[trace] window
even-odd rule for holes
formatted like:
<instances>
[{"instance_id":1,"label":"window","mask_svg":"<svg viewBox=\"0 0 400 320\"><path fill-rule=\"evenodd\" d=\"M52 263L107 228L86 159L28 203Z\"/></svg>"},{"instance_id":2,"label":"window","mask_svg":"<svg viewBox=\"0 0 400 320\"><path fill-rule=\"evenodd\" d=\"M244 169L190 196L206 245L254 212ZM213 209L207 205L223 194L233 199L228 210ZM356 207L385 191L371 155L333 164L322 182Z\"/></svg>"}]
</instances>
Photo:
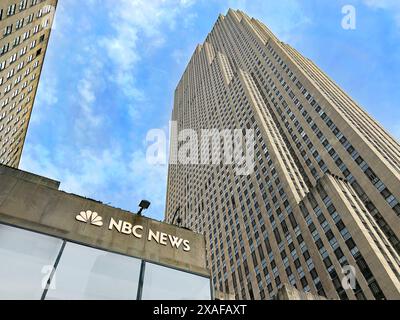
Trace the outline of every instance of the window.
<instances>
[{"instance_id":1,"label":"window","mask_svg":"<svg viewBox=\"0 0 400 320\"><path fill-rule=\"evenodd\" d=\"M34 15L33 13L31 14L27 17L27 24L31 23L33 21Z\"/></svg>"},{"instance_id":2,"label":"window","mask_svg":"<svg viewBox=\"0 0 400 320\"><path fill-rule=\"evenodd\" d=\"M9 64L11 64L15 62L17 58L17 53L14 53L9 59Z\"/></svg>"},{"instance_id":3,"label":"window","mask_svg":"<svg viewBox=\"0 0 400 320\"><path fill-rule=\"evenodd\" d=\"M13 45L14 47L19 45L21 40L21 36L19 36L15 38L14 41Z\"/></svg>"},{"instance_id":4,"label":"window","mask_svg":"<svg viewBox=\"0 0 400 320\"><path fill-rule=\"evenodd\" d=\"M21 20L17 20L16 25L16 30L17 30L23 27L24 23L24 19L19 19Z\"/></svg>"},{"instance_id":5,"label":"window","mask_svg":"<svg viewBox=\"0 0 400 320\"><path fill-rule=\"evenodd\" d=\"M8 7L7 16L10 16L15 14L16 8L16 4L13 4Z\"/></svg>"},{"instance_id":6,"label":"window","mask_svg":"<svg viewBox=\"0 0 400 320\"><path fill-rule=\"evenodd\" d=\"M28 0L21 0L19 6L19 10L22 11L26 9L27 7Z\"/></svg>"},{"instance_id":7,"label":"window","mask_svg":"<svg viewBox=\"0 0 400 320\"><path fill-rule=\"evenodd\" d=\"M356 262L360 270L364 277L367 281L370 281L374 279L373 275L369 267L363 257L360 256L357 260Z\"/></svg>"},{"instance_id":8,"label":"window","mask_svg":"<svg viewBox=\"0 0 400 320\"><path fill-rule=\"evenodd\" d=\"M369 286L376 300L385 300L385 297L378 284L376 281L374 281L370 283Z\"/></svg>"},{"instance_id":9,"label":"window","mask_svg":"<svg viewBox=\"0 0 400 320\"><path fill-rule=\"evenodd\" d=\"M389 197L390 195L391 197L391 193L386 187L381 193L382 195L385 199Z\"/></svg>"},{"instance_id":10,"label":"window","mask_svg":"<svg viewBox=\"0 0 400 320\"><path fill-rule=\"evenodd\" d=\"M0 224L0 300L5 299L28 300L37 300L41 298L43 291L43 284L47 283L48 277L58 255L62 245L62 240L32 232Z\"/></svg>"},{"instance_id":11,"label":"window","mask_svg":"<svg viewBox=\"0 0 400 320\"><path fill-rule=\"evenodd\" d=\"M211 293L210 282L207 278L176 270L157 265L150 263L146 263L142 299L145 300L153 299L158 300L181 300L190 299L209 300L211 297Z\"/></svg>"},{"instance_id":12,"label":"window","mask_svg":"<svg viewBox=\"0 0 400 320\"><path fill-rule=\"evenodd\" d=\"M12 24L10 25L5 27L4 32L4 36L6 36L12 33L12 29L13 25Z\"/></svg>"},{"instance_id":13,"label":"window","mask_svg":"<svg viewBox=\"0 0 400 320\"><path fill-rule=\"evenodd\" d=\"M92 300L96 299L107 300L114 299L135 300L137 296L137 292L140 272L141 260L121 255L87 247L71 243L67 243L57 268L56 277L52 279L55 283L55 290L49 289L45 299L57 299Z\"/></svg>"}]
</instances>

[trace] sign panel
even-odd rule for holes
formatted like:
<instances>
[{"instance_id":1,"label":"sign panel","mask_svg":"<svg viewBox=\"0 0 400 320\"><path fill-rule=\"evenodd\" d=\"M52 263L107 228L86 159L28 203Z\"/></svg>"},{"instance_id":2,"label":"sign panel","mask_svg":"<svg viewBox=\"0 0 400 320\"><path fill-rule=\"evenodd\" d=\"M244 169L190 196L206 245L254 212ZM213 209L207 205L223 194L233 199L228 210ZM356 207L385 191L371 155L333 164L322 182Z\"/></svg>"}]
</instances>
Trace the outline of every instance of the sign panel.
<instances>
[{"instance_id":1,"label":"sign panel","mask_svg":"<svg viewBox=\"0 0 400 320\"><path fill-rule=\"evenodd\" d=\"M154 241L159 244L165 246L169 245L173 248L178 249L182 248L183 251L187 252L191 250L190 245L190 241L186 239L181 238L177 236L158 231L154 231L151 229L149 229L144 232L144 225L133 225L129 222L120 219L116 220L111 217L108 224L108 230L115 231L127 235L133 235L137 239L147 239L147 241ZM88 211L83 211L75 217L76 220L84 223L88 223L95 226L100 227L104 226L103 219L98 213L87 210Z\"/></svg>"},{"instance_id":2,"label":"sign panel","mask_svg":"<svg viewBox=\"0 0 400 320\"><path fill-rule=\"evenodd\" d=\"M203 235L165 223L134 214L130 212L108 206L96 201L60 191L55 188L54 182L50 183L47 179L5 167L1 167L0 174L0 222L46 234L77 243L146 260L152 262L202 275L209 276L209 272L206 266L205 240Z\"/></svg>"}]
</instances>

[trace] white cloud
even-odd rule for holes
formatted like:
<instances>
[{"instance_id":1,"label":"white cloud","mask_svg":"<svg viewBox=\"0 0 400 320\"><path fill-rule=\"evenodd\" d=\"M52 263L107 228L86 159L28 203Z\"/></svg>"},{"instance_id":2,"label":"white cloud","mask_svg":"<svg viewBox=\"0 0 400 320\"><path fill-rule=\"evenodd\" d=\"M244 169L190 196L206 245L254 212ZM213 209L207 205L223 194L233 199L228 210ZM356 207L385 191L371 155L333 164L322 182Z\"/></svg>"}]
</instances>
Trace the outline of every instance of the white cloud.
<instances>
[{"instance_id":1,"label":"white cloud","mask_svg":"<svg viewBox=\"0 0 400 320\"><path fill-rule=\"evenodd\" d=\"M55 75L48 72L46 75L41 77L40 84L42 90L38 90L38 93L35 99L35 109L32 113L31 119L30 121L31 125L40 123L44 116L50 108L54 107L58 102L58 83L57 78ZM40 110L36 110L36 108L40 108Z\"/></svg>"},{"instance_id":2,"label":"white cloud","mask_svg":"<svg viewBox=\"0 0 400 320\"><path fill-rule=\"evenodd\" d=\"M109 7L109 21L114 33L110 36L102 38L99 43L105 48L108 58L113 65L114 69L112 80L116 82L126 96L141 101L145 99L144 93L139 89L137 84L138 80L135 78L136 68L141 59L142 55L155 48L158 48L164 44L166 40L165 32L175 28L176 22L183 10L193 5L194 1L188 0L173 1L155 0L150 1L144 0L122 0L115 6L115 2L110 0L107 4ZM189 17L186 23L190 23Z\"/></svg>"},{"instance_id":3,"label":"white cloud","mask_svg":"<svg viewBox=\"0 0 400 320\"><path fill-rule=\"evenodd\" d=\"M60 136L47 142L37 144L38 138L25 146L21 164L22 169L60 181L62 190L96 199L131 210L136 210L138 202L145 197L153 203L148 213L163 219L167 166L153 166L147 163L145 147L140 141L134 141L140 148L132 152L132 145L127 144L127 140L120 141L111 134L108 114L112 112L112 107L104 104L105 93L110 87L107 82L114 82L120 90L117 95L123 95L122 100L126 102L125 110L132 119L138 121L141 113L137 106L140 101L140 108L146 108L148 104L141 89L138 71L142 60L150 53L164 45L168 37L167 33L183 23L179 18L186 16L185 25L189 26L195 15L182 15L194 4L193 0L176 0L172 1L156 0L118 0L92 0L81 4L72 0L59 5L58 24L52 36L58 49L66 50L72 45L77 47L68 55L68 62L76 64L68 75L67 89L71 91L61 96L70 98L69 107L66 111L66 122L61 124L59 132L67 133L68 137ZM102 37L93 32L97 26L89 17L75 16L71 18L67 11L80 10L96 12L99 6L106 9L100 12L107 15L100 18L105 27ZM41 90L43 104L51 105L57 103L57 82L48 77L46 83L47 91ZM73 29L77 31L76 42L71 43L68 32ZM134 131L133 127L127 129L126 135L131 136ZM107 135L107 142L101 139ZM61 55L65 52L55 50Z\"/></svg>"},{"instance_id":4,"label":"white cloud","mask_svg":"<svg viewBox=\"0 0 400 320\"><path fill-rule=\"evenodd\" d=\"M198 17L198 14L196 13L189 13L183 17L183 27L186 29L193 26L194 25L195 21Z\"/></svg>"},{"instance_id":5,"label":"white cloud","mask_svg":"<svg viewBox=\"0 0 400 320\"><path fill-rule=\"evenodd\" d=\"M189 61L198 43L192 42L192 43L184 48L177 48L172 51L171 56L175 62L179 65L185 66Z\"/></svg>"},{"instance_id":6,"label":"white cloud","mask_svg":"<svg viewBox=\"0 0 400 320\"><path fill-rule=\"evenodd\" d=\"M140 149L132 154L130 163L129 165L130 173L135 179L131 186L132 191L139 195L152 201L155 207L162 208L164 209L166 192L167 176L167 165L152 165L147 162L145 153ZM160 214L164 214L163 210Z\"/></svg>"},{"instance_id":7,"label":"white cloud","mask_svg":"<svg viewBox=\"0 0 400 320\"><path fill-rule=\"evenodd\" d=\"M20 168L24 170L48 177L56 180L61 181L60 190L99 200L114 206L122 207L129 210L135 210L140 200L147 199L151 201L153 210L149 211L152 216L162 220L164 212L166 179L167 173L167 166L152 166L146 160L145 151L137 150L129 155L124 155L118 145L100 151L96 153L92 150L84 149L74 154L67 151L66 153L73 157L67 160L76 164L76 167L68 166L68 168L56 163L54 157L43 145L26 145Z\"/></svg>"},{"instance_id":8,"label":"white cloud","mask_svg":"<svg viewBox=\"0 0 400 320\"><path fill-rule=\"evenodd\" d=\"M391 11L391 12L394 16L395 21L398 27L400 27L400 1L398 0L363 0L364 4L368 6L369 7L376 9L382 9Z\"/></svg>"},{"instance_id":9,"label":"white cloud","mask_svg":"<svg viewBox=\"0 0 400 320\"><path fill-rule=\"evenodd\" d=\"M76 124L76 129L78 130L87 129L87 127L96 127L100 125L103 120L101 115L97 113L95 109L98 104L96 104L96 90L102 86L102 81L103 65L101 61L96 59L93 59L83 72L84 77L78 81L77 86L78 98L80 99L77 101L80 108L80 117L77 117ZM95 58L95 53L91 55L91 58Z\"/></svg>"},{"instance_id":10,"label":"white cloud","mask_svg":"<svg viewBox=\"0 0 400 320\"><path fill-rule=\"evenodd\" d=\"M192 6L195 2L195 0L180 0L180 5L184 7L188 7Z\"/></svg>"},{"instance_id":11,"label":"white cloud","mask_svg":"<svg viewBox=\"0 0 400 320\"><path fill-rule=\"evenodd\" d=\"M364 0L364 3L369 6L379 8L384 8L386 9L393 6L399 5L398 0Z\"/></svg>"},{"instance_id":12,"label":"white cloud","mask_svg":"<svg viewBox=\"0 0 400 320\"><path fill-rule=\"evenodd\" d=\"M281 40L295 45L300 41L298 29L303 26L313 22L308 17L308 13L304 11L303 5L301 0L282 0L278 1L274 0L265 0L261 2L257 1L239 0L228 0L228 5L233 9L239 9L243 11L251 17L253 17L259 20L268 26Z\"/></svg>"},{"instance_id":13,"label":"white cloud","mask_svg":"<svg viewBox=\"0 0 400 320\"><path fill-rule=\"evenodd\" d=\"M25 144L24 148L24 152L19 168L26 171L44 175L49 178L57 180L59 177L59 169L56 165L52 159L52 155L48 148L47 148L42 145Z\"/></svg>"}]
</instances>

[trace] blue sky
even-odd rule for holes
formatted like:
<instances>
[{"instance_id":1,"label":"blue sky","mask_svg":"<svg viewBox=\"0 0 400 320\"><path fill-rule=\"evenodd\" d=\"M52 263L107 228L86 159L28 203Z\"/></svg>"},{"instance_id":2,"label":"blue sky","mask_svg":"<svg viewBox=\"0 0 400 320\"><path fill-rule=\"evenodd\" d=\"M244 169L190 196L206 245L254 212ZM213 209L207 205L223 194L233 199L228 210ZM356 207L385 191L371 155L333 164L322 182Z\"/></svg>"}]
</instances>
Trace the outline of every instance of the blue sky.
<instances>
[{"instance_id":1,"label":"blue sky","mask_svg":"<svg viewBox=\"0 0 400 320\"><path fill-rule=\"evenodd\" d=\"M241 9L265 23L282 40L290 44L311 59L360 104L394 136L400 140L400 112L398 96L400 92L400 0L265 0L233 1L211 0L165 0L59 0L55 24L48 50L21 162L20 168L61 181L61 189L102 201L113 206L135 211L140 199L148 199L153 203L145 215L163 220L167 171L166 166L151 166L146 161L146 133L155 127L167 130L173 103L173 92L196 45L204 40L220 13L226 13L229 7ZM349 4L356 8L356 30L345 30L341 27L342 7Z\"/></svg>"}]
</instances>

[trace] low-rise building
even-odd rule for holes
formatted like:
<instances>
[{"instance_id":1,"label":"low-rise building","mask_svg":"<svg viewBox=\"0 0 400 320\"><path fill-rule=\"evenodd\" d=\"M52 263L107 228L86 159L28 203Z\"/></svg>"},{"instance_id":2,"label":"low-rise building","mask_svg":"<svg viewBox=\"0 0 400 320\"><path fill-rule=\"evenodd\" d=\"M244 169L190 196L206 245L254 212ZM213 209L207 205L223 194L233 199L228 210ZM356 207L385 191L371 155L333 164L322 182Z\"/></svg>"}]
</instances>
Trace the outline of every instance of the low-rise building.
<instances>
[{"instance_id":1,"label":"low-rise building","mask_svg":"<svg viewBox=\"0 0 400 320\"><path fill-rule=\"evenodd\" d=\"M105 205L100 202L58 190L59 182L9 167L0 164L0 299L86 299L161 299L165 300L184 299L209 299L213 297L210 281L210 276L205 259L205 240L203 236L194 232Z\"/></svg>"}]
</instances>

